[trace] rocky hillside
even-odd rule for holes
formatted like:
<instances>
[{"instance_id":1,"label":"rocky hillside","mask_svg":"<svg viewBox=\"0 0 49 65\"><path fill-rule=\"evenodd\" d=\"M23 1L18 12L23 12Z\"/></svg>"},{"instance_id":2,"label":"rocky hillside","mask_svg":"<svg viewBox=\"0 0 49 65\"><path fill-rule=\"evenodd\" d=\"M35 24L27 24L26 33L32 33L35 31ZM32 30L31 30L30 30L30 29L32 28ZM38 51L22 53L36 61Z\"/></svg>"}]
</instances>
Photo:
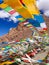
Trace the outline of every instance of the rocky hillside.
<instances>
[{"instance_id":1,"label":"rocky hillside","mask_svg":"<svg viewBox=\"0 0 49 65\"><path fill-rule=\"evenodd\" d=\"M24 24L22 23L20 24L19 24L17 28L14 28L10 30L7 34L1 37L0 38L0 42L7 41L19 40L33 36L32 35L32 31L27 27L22 25Z\"/></svg>"}]
</instances>

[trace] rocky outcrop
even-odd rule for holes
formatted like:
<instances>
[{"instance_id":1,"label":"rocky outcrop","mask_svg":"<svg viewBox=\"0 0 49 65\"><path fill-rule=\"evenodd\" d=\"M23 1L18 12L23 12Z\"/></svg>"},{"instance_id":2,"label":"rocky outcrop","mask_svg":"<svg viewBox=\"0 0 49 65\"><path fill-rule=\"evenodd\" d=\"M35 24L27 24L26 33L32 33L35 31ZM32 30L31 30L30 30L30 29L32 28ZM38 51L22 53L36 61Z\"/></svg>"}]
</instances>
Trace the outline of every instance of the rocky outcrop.
<instances>
[{"instance_id":1,"label":"rocky outcrop","mask_svg":"<svg viewBox=\"0 0 49 65\"><path fill-rule=\"evenodd\" d=\"M32 32L28 27L24 26L23 27L23 23L20 24L20 22L17 28L15 28L11 29L8 33L9 34L3 35L5 36L0 37L0 42L8 41L19 40L27 38L32 36Z\"/></svg>"}]
</instances>

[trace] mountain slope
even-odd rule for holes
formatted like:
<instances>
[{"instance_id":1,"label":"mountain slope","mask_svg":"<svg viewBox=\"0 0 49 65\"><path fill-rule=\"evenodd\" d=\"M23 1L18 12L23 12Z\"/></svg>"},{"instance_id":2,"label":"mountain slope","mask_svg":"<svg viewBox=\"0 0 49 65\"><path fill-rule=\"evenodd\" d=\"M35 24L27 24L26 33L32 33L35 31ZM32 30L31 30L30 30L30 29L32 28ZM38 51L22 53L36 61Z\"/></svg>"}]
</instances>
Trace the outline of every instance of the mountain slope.
<instances>
[{"instance_id":1,"label":"mountain slope","mask_svg":"<svg viewBox=\"0 0 49 65\"><path fill-rule=\"evenodd\" d=\"M0 42L7 41L19 40L27 38L32 36L32 31L27 27L23 25L23 23L20 24L20 22L17 28L14 28L8 32L9 33L1 37L0 38Z\"/></svg>"}]
</instances>

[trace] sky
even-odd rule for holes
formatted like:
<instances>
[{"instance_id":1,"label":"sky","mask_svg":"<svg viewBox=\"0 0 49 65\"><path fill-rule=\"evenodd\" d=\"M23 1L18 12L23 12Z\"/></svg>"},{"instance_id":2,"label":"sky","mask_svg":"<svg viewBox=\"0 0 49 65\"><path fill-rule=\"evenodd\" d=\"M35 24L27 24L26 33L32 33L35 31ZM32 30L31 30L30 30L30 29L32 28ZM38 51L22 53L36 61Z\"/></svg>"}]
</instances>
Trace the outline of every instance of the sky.
<instances>
[{"instance_id":1,"label":"sky","mask_svg":"<svg viewBox=\"0 0 49 65\"><path fill-rule=\"evenodd\" d=\"M3 35L8 33L10 31L8 30L12 30L11 29L16 27L18 23L17 19L13 18L15 17L10 17L10 15L6 12L4 10L0 9L0 36L4 36Z\"/></svg>"},{"instance_id":2,"label":"sky","mask_svg":"<svg viewBox=\"0 0 49 65\"><path fill-rule=\"evenodd\" d=\"M39 10L43 10L44 13L43 14L48 17L49 17L49 0L37 0L37 6Z\"/></svg>"}]
</instances>

